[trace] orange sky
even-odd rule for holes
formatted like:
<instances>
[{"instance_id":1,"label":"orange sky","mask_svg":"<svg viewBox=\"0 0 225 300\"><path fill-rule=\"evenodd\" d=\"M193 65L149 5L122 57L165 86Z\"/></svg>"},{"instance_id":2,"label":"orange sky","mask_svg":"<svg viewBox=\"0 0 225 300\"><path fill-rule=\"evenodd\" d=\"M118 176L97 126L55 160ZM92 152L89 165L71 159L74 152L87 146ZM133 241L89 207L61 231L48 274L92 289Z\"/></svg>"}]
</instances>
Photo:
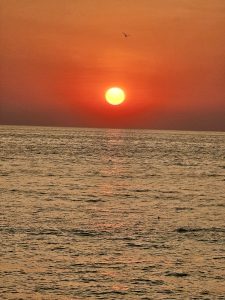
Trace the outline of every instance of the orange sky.
<instances>
[{"instance_id":1,"label":"orange sky","mask_svg":"<svg viewBox=\"0 0 225 300\"><path fill-rule=\"evenodd\" d=\"M58 0L1 0L0 5L0 124L113 127L206 130L225 130L225 0L219 0ZM123 87L127 93L127 101L119 107L112 107L104 101L104 93L107 88L115 85ZM128 32L131 36L125 39L122 35L122 31Z\"/></svg>"}]
</instances>

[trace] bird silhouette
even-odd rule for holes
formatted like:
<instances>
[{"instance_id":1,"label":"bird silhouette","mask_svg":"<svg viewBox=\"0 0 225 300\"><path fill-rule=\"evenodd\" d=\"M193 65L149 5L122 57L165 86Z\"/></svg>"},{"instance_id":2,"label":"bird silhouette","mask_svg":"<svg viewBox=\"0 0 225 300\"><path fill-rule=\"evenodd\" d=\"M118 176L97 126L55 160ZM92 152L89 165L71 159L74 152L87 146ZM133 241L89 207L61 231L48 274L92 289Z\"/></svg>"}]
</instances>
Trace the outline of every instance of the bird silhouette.
<instances>
[{"instance_id":1,"label":"bird silhouette","mask_svg":"<svg viewBox=\"0 0 225 300\"><path fill-rule=\"evenodd\" d=\"M128 38L130 35L124 32L122 32L123 36L126 38Z\"/></svg>"}]
</instances>

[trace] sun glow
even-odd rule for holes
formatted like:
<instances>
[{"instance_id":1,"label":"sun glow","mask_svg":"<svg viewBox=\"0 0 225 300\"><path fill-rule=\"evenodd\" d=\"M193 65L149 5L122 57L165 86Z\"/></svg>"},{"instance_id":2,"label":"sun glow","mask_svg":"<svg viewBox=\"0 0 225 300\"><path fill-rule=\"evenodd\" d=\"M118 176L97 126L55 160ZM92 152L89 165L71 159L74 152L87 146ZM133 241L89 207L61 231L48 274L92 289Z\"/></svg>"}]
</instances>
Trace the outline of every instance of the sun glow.
<instances>
[{"instance_id":1,"label":"sun glow","mask_svg":"<svg viewBox=\"0 0 225 300\"><path fill-rule=\"evenodd\" d=\"M105 98L108 103L112 105L119 105L123 103L126 97L125 93L121 88L117 87L113 87L109 89L108 89L105 94Z\"/></svg>"}]
</instances>

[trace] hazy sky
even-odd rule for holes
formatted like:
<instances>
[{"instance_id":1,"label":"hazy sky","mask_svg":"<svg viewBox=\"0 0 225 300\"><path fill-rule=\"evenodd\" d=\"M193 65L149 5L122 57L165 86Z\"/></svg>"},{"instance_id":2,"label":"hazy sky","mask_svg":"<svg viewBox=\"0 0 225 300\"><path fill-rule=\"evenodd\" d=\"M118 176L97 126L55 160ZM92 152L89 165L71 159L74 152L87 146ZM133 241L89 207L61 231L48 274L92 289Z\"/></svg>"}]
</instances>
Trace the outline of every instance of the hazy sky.
<instances>
[{"instance_id":1,"label":"hazy sky","mask_svg":"<svg viewBox=\"0 0 225 300\"><path fill-rule=\"evenodd\" d=\"M206 130L225 130L225 0L62 0L0 0L0 124L112 127ZM127 100L121 106L113 107L104 101L104 91L110 86L120 86L127 92ZM127 39L122 36L123 30L131 35Z\"/></svg>"}]
</instances>

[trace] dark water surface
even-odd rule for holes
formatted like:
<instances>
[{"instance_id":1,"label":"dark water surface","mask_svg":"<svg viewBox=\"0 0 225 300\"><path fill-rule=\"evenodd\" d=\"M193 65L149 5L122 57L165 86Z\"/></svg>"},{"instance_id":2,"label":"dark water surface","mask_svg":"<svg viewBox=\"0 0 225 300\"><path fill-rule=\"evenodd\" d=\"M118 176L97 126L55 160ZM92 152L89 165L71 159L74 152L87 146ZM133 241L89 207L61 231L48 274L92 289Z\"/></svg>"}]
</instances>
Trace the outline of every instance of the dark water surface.
<instances>
[{"instance_id":1,"label":"dark water surface","mask_svg":"<svg viewBox=\"0 0 225 300\"><path fill-rule=\"evenodd\" d=\"M14 127L0 126L0 183L1 213L0 236L1 240L0 299L166 299L225 299L225 133L134 130L43 128L35 127Z\"/></svg>"}]
</instances>

